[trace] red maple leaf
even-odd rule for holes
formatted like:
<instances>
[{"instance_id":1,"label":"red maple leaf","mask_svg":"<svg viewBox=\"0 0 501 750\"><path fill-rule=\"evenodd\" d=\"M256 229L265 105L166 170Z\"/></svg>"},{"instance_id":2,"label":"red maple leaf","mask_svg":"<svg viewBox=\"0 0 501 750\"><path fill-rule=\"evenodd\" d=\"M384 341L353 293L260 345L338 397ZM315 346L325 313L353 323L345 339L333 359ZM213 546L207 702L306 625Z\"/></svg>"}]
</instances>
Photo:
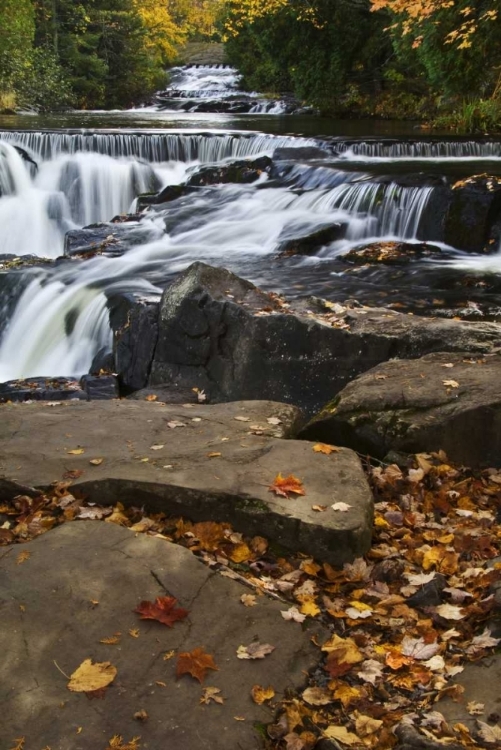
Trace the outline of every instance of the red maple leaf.
<instances>
[{"instance_id":1,"label":"red maple leaf","mask_svg":"<svg viewBox=\"0 0 501 750\"><path fill-rule=\"evenodd\" d=\"M183 619L189 614L187 610L180 608L176 609L177 599L173 597L165 596L167 597L157 597L154 603L147 601L142 601L134 611L140 615L141 619L151 619L156 620L170 627L172 627L176 621Z\"/></svg>"},{"instance_id":2,"label":"red maple leaf","mask_svg":"<svg viewBox=\"0 0 501 750\"><path fill-rule=\"evenodd\" d=\"M301 480L294 476L292 474L283 478L280 472L275 478L272 484L269 488L269 490L280 496L288 497L290 492L297 495L304 495L306 494Z\"/></svg>"}]
</instances>

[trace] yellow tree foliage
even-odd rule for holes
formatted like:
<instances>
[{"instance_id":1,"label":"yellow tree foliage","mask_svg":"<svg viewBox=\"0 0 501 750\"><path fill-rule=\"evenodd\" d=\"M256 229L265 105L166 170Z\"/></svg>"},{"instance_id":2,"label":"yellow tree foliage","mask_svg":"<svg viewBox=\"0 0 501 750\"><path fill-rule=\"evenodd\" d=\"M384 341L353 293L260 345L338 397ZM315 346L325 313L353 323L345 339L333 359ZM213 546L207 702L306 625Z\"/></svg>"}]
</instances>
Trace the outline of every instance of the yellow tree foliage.
<instances>
[{"instance_id":1,"label":"yellow tree foliage","mask_svg":"<svg viewBox=\"0 0 501 750\"><path fill-rule=\"evenodd\" d=\"M222 12L226 4L226 0L164 0L164 4L166 4L172 17L182 30L186 34L190 37L197 35L209 38L214 34L216 20Z\"/></svg>"},{"instance_id":2,"label":"yellow tree foliage","mask_svg":"<svg viewBox=\"0 0 501 750\"><path fill-rule=\"evenodd\" d=\"M457 0L371 0L371 10L376 11L384 9L391 11L399 18L403 35L414 34L413 47L419 47L423 38L419 33L419 24L423 21L429 19L433 21L438 12L448 11L457 18L457 26L445 38L445 43L454 45L459 49L465 49L472 46L475 33L483 22L496 20L498 16L498 0L490 0L491 7L478 12L476 4L473 0L471 6L461 7Z\"/></svg>"},{"instance_id":3,"label":"yellow tree foliage","mask_svg":"<svg viewBox=\"0 0 501 750\"><path fill-rule=\"evenodd\" d=\"M185 33L174 21L164 0L133 0L134 7L141 20L147 32L145 43L146 48L155 61L165 63L172 62L176 57L176 45L185 41Z\"/></svg>"},{"instance_id":4,"label":"yellow tree foliage","mask_svg":"<svg viewBox=\"0 0 501 750\"><path fill-rule=\"evenodd\" d=\"M322 23L319 17L317 9L313 0L227 0L226 4L230 11L230 15L225 27L227 33L232 36L238 36L242 27L246 24L252 23L258 19L275 14L285 9L289 9L295 16L298 21L306 21L312 23L316 26L321 27Z\"/></svg>"}]
</instances>

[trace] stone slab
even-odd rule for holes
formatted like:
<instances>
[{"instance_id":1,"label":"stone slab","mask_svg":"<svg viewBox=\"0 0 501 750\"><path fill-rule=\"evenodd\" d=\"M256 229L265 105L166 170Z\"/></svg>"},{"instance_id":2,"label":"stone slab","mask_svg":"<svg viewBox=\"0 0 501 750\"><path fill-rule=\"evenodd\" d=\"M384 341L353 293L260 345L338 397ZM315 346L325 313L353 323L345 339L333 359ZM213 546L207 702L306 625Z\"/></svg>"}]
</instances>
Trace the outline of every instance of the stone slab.
<instances>
[{"instance_id":1,"label":"stone slab","mask_svg":"<svg viewBox=\"0 0 501 750\"><path fill-rule=\"evenodd\" d=\"M264 746L254 724L273 721L273 708L254 704L250 694L253 685L273 686L279 699L288 688L297 688L305 683L305 672L317 664L319 652L309 640L315 631L322 638L318 625L305 632L299 624L284 621L279 612L288 606L261 596L253 608L245 608L239 598L250 589L204 566L189 551L167 541L134 533L110 523L86 521L66 524L28 543L0 549L0 653L1 748L13 748L16 738L25 737L27 750L49 747L54 750L103 750L114 735L120 735L127 741L139 735L141 750L166 748L236 750L253 750ZM89 700L85 694L69 692L66 678L88 657L97 662L110 661L119 672L103 699ZM199 647L213 656L219 671L209 672L204 684L220 688L225 704L200 705L202 686L188 674L175 680L176 655ZM176 597L190 615L170 628L151 620L141 620L133 611L140 601L168 595ZM236 649L255 640L277 646L265 660L243 661L236 657ZM120 644L107 646L99 641L120 631ZM133 718L135 713L145 709L149 718L142 722ZM23 564L16 564L20 551L31 555ZM128 630L139 627L139 638L131 637ZM166 662L162 656L173 649L175 656Z\"/></svg>"},{"instance_id":2,"label":"stone slab","mask_svg":"<svg viewBox=\"0 0 501 750\"><path fill-rule=\"evenodd\" d=\"M291 432L301 413L295 407L272 402L239 402L211 405L167 405L158 402L123 401L71 402L53 406L46 404L7 404L0 407L0 440L4 447L0 460L0 477L34 487L46 487L55 481L61 481L68 471L83 471L71 489L100 504L120 502L197 520L229 521L239 530L251 535L260 534L335 565L341 565L363 554L370 548L373 510L372 496L358 457L350 450L342 448L330 455L314 452L312 442L279 439ZM292 473L303 481L306 496L291 498L277 496L268 489L279 472L285 477ZM340 500L350 506L347 512L315 512L312 505L332 505ZM250 434L251 427L264 427L262 435ZM90 459L104 458L99 466L90 465ZM267 423L268 418L282 420L280 425ZM85 452L78 455L68 453L80 448Z\"/></svg>"}]
</instances>

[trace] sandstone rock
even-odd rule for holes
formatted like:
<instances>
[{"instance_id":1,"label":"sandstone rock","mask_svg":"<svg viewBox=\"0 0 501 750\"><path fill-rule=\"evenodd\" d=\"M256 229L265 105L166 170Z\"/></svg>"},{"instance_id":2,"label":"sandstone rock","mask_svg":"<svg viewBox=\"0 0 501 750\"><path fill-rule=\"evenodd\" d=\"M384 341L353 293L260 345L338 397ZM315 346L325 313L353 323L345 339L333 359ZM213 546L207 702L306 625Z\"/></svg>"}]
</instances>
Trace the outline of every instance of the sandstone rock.
<instances>
[{"instance_id":1,"label":"sandstone rock","mask_svg":"<svg viewBox=\"0 0 501 750\"><path fill-rule=\"evenodd\" d=\"M318 440L347 446L382 459L391 450L410 453L444 450L452 461L472 466L498 465L501 452L501 359L500 355L477 356L449 352L431 354L415 360L392 360L365 373L352 382L305 427L301 434L305 439Z\"/></svg>"}]
</instances>

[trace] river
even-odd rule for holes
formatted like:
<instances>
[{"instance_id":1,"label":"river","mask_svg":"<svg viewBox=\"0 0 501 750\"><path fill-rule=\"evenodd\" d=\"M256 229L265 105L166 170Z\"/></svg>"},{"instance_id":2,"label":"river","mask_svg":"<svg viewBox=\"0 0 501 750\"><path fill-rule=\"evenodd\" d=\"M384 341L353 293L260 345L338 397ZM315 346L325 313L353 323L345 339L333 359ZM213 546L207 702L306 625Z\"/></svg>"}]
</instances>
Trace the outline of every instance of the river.
<instances>
[{"instance_id":1,"label":"river","mask_svg":"<svg viewBox=\"0 0 501 750\"><path fill-rule=\"evenodd\" d=\"M225 267L265 288L293 296L319 295L335 301L356 299L363 304L391 306L425 314L501 317L501 248L497 243L490 254L466 252L445 242L435 230L438 192L458 179L481 173L501 175L501 141L494 139L458 139L439 132L422 132L415 123L368 121L337 121L310 115L268 114L263 109L280 112L281 103L259 104L260 112L246 113L186 111L186 101L235 102L233 73L221 68L183 74L191 91L174 93L171 104L121 112L74 112L58 115L0 115L0 256L49 258L53 262L15 270L0 259L0 381L36 376L79 375L87 372L97 350L112 347L107 301L115 293L158 295L169 281L196 259ZM147 211L131 227L128 251L117 257L98 255L89 259L62 259L66 232L134 211L137 196L171 185L181 185L206 165L228 165L231 161L268 156L283 148L296 149L298 157L274 163L271 174L265 172L252 184L212 184L188 193L168 204ZM440 251L439 257L417 259L401 266L348 266L341 256L351 249L379 240L429 241ZM312 255L281 256L278 250L290 241L336 224L344 230ZM301 148L323 148L323 158L307 158ZM210 76L221 83L213 87L200 85Z\"/></svg>"}]
</instances>

